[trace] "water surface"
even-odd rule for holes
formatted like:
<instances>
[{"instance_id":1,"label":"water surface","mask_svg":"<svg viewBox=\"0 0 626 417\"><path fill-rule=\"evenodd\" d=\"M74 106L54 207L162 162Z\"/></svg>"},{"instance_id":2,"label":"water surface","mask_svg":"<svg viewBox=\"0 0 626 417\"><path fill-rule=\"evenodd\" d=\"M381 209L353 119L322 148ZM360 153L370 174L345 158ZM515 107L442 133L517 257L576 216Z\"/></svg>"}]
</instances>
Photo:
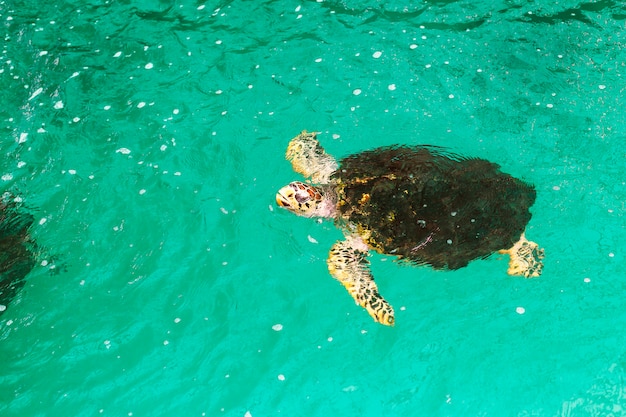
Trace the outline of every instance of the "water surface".
<instances>
[{"instance_id":1,"label":"water surface","mask_svg":"<svg viewBox=\"0 0 626 417\"><path fill-rule=\"evenodd\" d=\"M540 1L423 1L419 3L347 1L174 1L59 1L40 3L5 0L0 3L3 33L0 64L1 190L19 195L35 220L30 232L41 250L22 290L0 317L0 410L3 416L272 416L386 415L461 416L599 416L625 414L624 251L626 184L624 46L626 10L620 2ZM326 149L336 157L394 143L436 145L499 163L503 170L536 185L537 197L527 235L547 249L543 277L531 280L506 276L506 259L496 255L453 272L403 267L380 255L371 256L372 269L382 292L398 311L394 329L376 325L328 274L325 261L330 245L343 235L329 222L316 222L279 211L273 201L275 190L297 176L283 156L287 141L302 130L317 130Z\"/></svg>"}]
</instances>

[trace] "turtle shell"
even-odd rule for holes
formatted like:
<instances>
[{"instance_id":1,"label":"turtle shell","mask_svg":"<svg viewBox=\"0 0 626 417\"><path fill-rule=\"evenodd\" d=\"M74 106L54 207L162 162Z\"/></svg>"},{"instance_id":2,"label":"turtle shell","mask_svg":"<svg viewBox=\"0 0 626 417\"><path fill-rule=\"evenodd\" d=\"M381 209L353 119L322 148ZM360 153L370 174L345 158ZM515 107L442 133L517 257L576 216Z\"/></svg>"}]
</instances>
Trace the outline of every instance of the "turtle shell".
<instances>
[{"instance_id":1,"label":"turtle shell","mask_svg":"<svg viewBox=\"0 0 626 417\"><path fill-rule=\"evenodd\" d=\"M427 264L439 269L459 269L473 259L485 257L498 250L511 248L519 239L531 217L529 207L534 203L536 194L532 186L501 171L499 165L482 159L466 158L449 153L441 148L427 146L407 147L402 146L380 148L343 158L339 169L332 175L338 186L338 222L356 229L373 249L419 264Z\"/></svg>"}]
</instances>

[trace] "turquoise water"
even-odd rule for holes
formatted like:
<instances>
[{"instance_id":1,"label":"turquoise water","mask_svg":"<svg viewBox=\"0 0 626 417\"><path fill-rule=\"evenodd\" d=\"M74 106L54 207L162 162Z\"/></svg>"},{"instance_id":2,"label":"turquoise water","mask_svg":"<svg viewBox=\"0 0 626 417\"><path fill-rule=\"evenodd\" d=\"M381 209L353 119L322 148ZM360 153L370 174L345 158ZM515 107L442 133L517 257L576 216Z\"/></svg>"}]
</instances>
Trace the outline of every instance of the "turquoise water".
<instances>
[{"instance_id":1,"label":"turquoise water","mask_svg":"<svg viewBox=\"0 0 626 417\"><path fill-rule=\"evenodd\" d=\"M1 0L0 19L3 31L0 65L1 189L20 196L36 221L30 231L41 252L18 297L0 317L0 415L9 416L626 416L626 365L624 245L626 185L625 117L626 8L618 1L424 1L418 2L292 1L77 1L31 2ZM507 258L496 255L451 273L404 267L381 255L372 255L372 269L382 293L396 308L396 327L377 326L328 274L325 259L329 248L342 234L330 223L298 218L274 206L274 192L296 176L283 156L287 141L303 129L316 130L329 153L339 156L394 143L438 145L499 163L505 171L536 185L537 197L527 235L546 249L545 271L538 280L506 276Z\"/></svg>"}]
</instances>

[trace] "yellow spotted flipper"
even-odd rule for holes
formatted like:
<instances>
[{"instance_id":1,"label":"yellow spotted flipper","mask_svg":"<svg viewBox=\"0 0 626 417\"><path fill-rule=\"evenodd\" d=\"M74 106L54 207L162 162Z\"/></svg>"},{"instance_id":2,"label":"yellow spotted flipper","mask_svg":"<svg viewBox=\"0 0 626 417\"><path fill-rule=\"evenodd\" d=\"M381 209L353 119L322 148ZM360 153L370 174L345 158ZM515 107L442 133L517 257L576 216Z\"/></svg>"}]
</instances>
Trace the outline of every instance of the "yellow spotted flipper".
<instances>
[{"instance_id":1,"label":"yellow spotted flipper","mask_svg":"<svg viewBox=\"0 0 626 417\"><path fill-rule=\"evenodd\" d=\"M379 294L377 286L370 271L367 247L359 237L349 237L345 240L336 242L331 248L327 262L330 274L343 285L354 299L357 304L366 309L372 318L377 322L386 325L392 326L395 320L393 307Z\"/></svg>"},{"instance_id":2,"label":"yellow spotted flipper","mask_svg":"<svg viewBox=\"0 0 626 417\"><path fill-rule=\"evenodd\" d=\"M286 159L291 162L294 170L308 178L315 184L328 184L332 173L337 170L338 164L336 160L326 152L317 139L315 132L308 132L304 130L290 141L286 153Z\"/></svg>"}]
</instances>

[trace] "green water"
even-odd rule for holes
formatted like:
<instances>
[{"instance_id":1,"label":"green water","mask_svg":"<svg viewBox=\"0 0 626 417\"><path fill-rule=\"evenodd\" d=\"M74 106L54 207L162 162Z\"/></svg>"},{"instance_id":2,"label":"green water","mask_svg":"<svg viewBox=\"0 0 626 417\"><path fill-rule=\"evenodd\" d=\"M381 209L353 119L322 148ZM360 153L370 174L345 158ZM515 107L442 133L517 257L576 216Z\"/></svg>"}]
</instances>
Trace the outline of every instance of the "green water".
<instances>
[{"instance_id":1,"label":"green water","mask_svg":"<svg viewBox=\"0 0 626 417\"><path fill-rule=\"evenodd\" d=\"M619 416L626 415L625 254L626 147L625 78L626 8L619 1L423 1L419 2L293 1L4 1L0 1L2 44L0 56L1 190L19 194L35 218L32 235L42 249L22 291L0 318L0 414L4 416ZM397 310L395 328L378 326L326 272L326 251L342 233L332 225L293 216L275 207L274 191L297 176L283 157L287 141L303 129L316 130L327 151L337 156L394 143L438 145L499 163L504 170L536 185L537 197L527 235L545 248L547 256L543 277L531 280L506 276L507 259L497 255L452 273L403 267L380 255L372 256L372 269L381 291Z\"/></svg>"}]
</instances>

